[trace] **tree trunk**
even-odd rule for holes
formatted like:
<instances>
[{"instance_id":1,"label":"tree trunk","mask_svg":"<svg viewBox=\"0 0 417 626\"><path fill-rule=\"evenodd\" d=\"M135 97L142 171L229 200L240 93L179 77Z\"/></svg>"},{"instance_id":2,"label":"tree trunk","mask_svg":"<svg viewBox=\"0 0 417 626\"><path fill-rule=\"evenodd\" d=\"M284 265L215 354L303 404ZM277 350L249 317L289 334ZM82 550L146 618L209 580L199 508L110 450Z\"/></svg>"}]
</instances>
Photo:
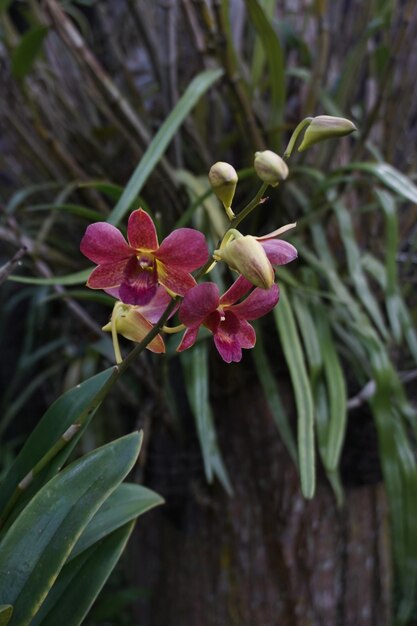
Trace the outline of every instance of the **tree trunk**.
<instances>
[{"instance_id":1,"label":"tree trunk","mask_svg":"<svg viewBox=\"0 0 417 626\"><path fill-rule=\"evenodd\" d=\"M297 472L282 443L262 392L255 380L244 385L240 379L237 389L213 400L221 448L234 488L234 497L227 496L219 485L205 486L198 446L194 441L193 450L179 451L166 436L153 435L148 455L146 483L167 498L165 505L141 518L129 551L130 569L137 585L146 592L135 608L135 624L147 626L386 626L390 620L390 555L386 498L382 484L346 488L346 505L339 511L325 477L319 476L317 491L313 501L305 501L300 493Z\"/></svg>"}]
</instances>

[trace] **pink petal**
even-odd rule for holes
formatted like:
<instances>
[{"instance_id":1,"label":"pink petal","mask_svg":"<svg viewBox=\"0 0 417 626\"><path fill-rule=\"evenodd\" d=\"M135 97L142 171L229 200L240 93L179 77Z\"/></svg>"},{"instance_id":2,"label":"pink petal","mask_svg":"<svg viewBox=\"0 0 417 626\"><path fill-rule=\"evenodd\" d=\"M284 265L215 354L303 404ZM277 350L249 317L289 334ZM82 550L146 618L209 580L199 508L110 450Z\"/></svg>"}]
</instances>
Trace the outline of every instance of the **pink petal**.
<instances>
[{"instance_id":1,"label":"pink petal","mask_svg":"<svg viewBox=\"0 0 417 626\"><path fill-rule=\"evenodd\" d=\"M183 296L191 289L196 286L196 281L189 273L179 268L166 265L157 260L158 282L173 293Z\"/></svg>"},{"instance_id":2,"label":"pink petal","mask_svg":"<svg viewBox=\"0 0 417 626\"><path fill-rule=\"evenodd\" d=\"M100 265L93 270L87 282L87 286L93 289L104 289L116 287L123 281L126 268L128 261L126 259L109 264Z\"/></svg>"},{"instance_id":3,"label":"pink petal","mask_svg":"<svg viewBox=\"0 0 417 626\"><path fill-rule=\"evenodd\" d=\"M234 314L238 316L242 320L254 320L265 315L272 310L279 300L279 290L278 285L274 284L270 289L266 290L257 287L242 303L235 305L231 308Z\"/></svg>"},{"instance_id":4,"label":"pink petal","mask_svg":"<svg viewBox=\"0 0 417 626\"><path fill-rule=\"evenodd\" d=\"M292 223L283 226L268 234L260 237L255 238L259 241L264 241L266 240L275 238L292 229L296 227L296 223Z\"/></svg>"},{"instance_id":5,"label":"pink petal","mask_svg":"<svg viewBox=\"0 0 417 626\"><path fill-rule=\"evenodd\" d=\"M245 277L241 275L221 297L220 300L220 304L226 306L234 304L236 302L248 292L253 286Z\"/></svg>"},{"instance_id":6,"label":"pink petal","mask_svg":"<svg viewBox=\"0 0 417 626\"><path fill-rule=\"evenodd\" d=\"M204 322L204 326L206 327L214 334L216 333L220 324L222 320L222 315L221 315L219 310L216 310L212 312L205 318Z\"/></svg>"},{"instance_id":7,"label":"pink petal","mask_svg":"<svg viewBox=\"0 0 417 626\"><path fill-rule=\"evenodd\" d=\"M239 330L237 334L237 338L242 348L248 349L253 348L256 342L256 334L254 329L246 320L240 319L240 325Z\"/></svg>"},{"instance_id":8,"label":"pink petal","mask_svg":"<svg viewBox=\"0 0 417 626\"><path fill-rule=\"evenodd\" d=\"M145 305L140 307L140 312L149 322L156 323L160 318L164 312L168 305L172 300L171 296L169 295L163 287L158 287L155 295L149 303ZM175 314L175 310L171 313L170 317Z\"/></svg>"},{"instance_id":9,"label":"pink petal","mask_svg":"<svg viewBox=\"0 0 417 626\"><path fill-rule=\"evenodd\" d=\"M188 228L181 228L172 232L169 236L165 238L156 252L155 257L161 260L164 264L176 267L188 272L192 271L203 265L208 259L209 253L206 241L204 235L198 231Z\"/></svg>"},{"instance_id":10,"label":"pink petal","mask_svg":"<svg viewBox=\"0 0 417 626\"><path fill-rule=\"evenodd\" d=\"M156 269L152 270L142 269L136 258L132 258L127 265L124 277L119 289L119 297L123 303L135 305L145 305L149 303L155 295L157 290L157 276Z\"/></svg>"},{"instance_id":11,"label":"pink petal","mask_svg":"<svg viewBox=\"0 0 417 626\"><path fill-rule=\"evenodd\" d=\"M189 290L186 294L179 310L179 318L181 322L190 327L200 326L209 314L216 310L219 304L219 294L217 284L210 282L202 283Z\"/></svg>"},{"instance_id":12,"label":"pink petal","mask_svg":"<svg viewBox=\"0 0 417 626\"><path fill-rule=\"evenodd\" d=\"M214 341L217 349L223 360L228 363L232 362L239 362L242 357L242 347L239 338L239 333L241 324L239 319L230 311L226 311L224 318L218 327L216 332L214 335Z\"/></svg>"},{"instance_id":13,"label":"pink petal","mask_svg":"<svg viewBox=\"0 0 417 626\"><path fill-rule=\"evenodd\" d=\"M133 212L132 212L129 218L127 230L129 243L136 250L142 249L149 250L156 250L158 247L158 242L156 230L152 219L143 209L139 209Z\"/></svg>"},{"instance_id":14,"label":"pink petal","mask_svg":"<svg viewBox=\"0 0 417 626\"><path fill-rule=\"evenodd\" d=\"M270 239L272 240L260 241L266 253L268 258L272 265L284 265L294 260L298 255L296 248L291 244L282 240Z\"/></svg>"},{"instance_id":15,"label":"pink petal","mask_svg":"<svg viewBox=\"0 0 417 626\"><path fill-rule=\"evenodd\" d=\"M199 330L199 326L192 328L187 328L177 349L178 352L181 352L191 347L195 343Z\"/></svg>"},{"instance_id":16,"label":"pink petal","mask_svg":"<svg viewBox=\"0 0 417 626\"><path fill-rule=\"evenodd\" d=\"M129 258L133 252L118 229L114 226L105 222L98 222L87 227L86 231L80 243L80 250L85 256L95 263L99 264L105 264Z\"/></svg>"}]
</instances>

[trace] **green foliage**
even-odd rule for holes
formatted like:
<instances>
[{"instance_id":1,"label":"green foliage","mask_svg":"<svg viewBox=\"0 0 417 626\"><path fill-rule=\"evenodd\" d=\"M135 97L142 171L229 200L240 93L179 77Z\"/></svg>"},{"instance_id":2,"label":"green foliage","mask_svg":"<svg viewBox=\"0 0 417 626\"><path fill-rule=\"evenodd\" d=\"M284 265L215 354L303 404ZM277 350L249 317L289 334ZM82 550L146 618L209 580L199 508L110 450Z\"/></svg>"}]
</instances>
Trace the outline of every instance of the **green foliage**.
<instances>
[{"instance_id":1,"label":"green foliage","mask_svg":"<svg viewBox=\"0 0 417 626\"><path fill-rule=\"evenodd\" d=\"M0 429L8 438L1 446L2 462L7 468L0 493L3 541L46 490L69 455L121 434L137 416L138 396L152 399L155 415L176 413L175 432L180 441L185 435L183 408L174 407L185 392L197 432L207 481L218 480L229 493L235 477L227 475L227 451L219 447L209 364L209 344L203 335L193 351L175 354L175 339L169 341L166 360L142 359L139 376L128 378L125 388L109 364L108 349L99 336L109 312L95 299L74 301L81 293L66 288L83 284L91 271L76 250L87 222L105 220L118 225L138 203L151 209L161 234L176 226L199 227L206 232L214 249L224 229L225 217L205 181L209 166L218 159L230 160L239 172L238 200L257 190L250 167L255 149L274 148L282 154L285 132L305 116L326 113L354 118L360 131L354 137L319 145L303 156L294 152L289 163L291 177L243 228L262 234L292 220L299 223L290 239L299 250L298 266L276 271L283 293L269 326L259 326L253 364L245 352L244 367L254 368L281 437L298 469L304 496L314 495L316 451L340 505L344 497L340 469L350 412L359 407L371 409L377 431L381 465L389 501L399 624L410 623L417 577L415 415L403 383L403 370L415 370L417 358L416 303L410 278L415 247L412 236L417 198L412 105L413 73L393 65L393 58L408 58L412 28L405 33L401 10L394 2L375 2L340 15L335 3L306 3L299 15L293 15L288 2L278 15L275 1L247 0L240 21L232 22L229 2L216 3L212 14L204 14L205 3L189 3L192 20L181 30L181 54L167 58L161 42L164 30L154 22L153 3L142 25L145 37L135 29L135 3L129 3L129 18L113 24L110 2L104 52L93 47L97 35L73 3L65 3L82 40L82 47L69 37L65 15L56 11L52 27L30 25L52 23L41 4L33 16L29 5L15 8L29 26L25 34L18 35L3 0L0 4L2 35L10 51L11 70L20 81L9 80L0 114L5 121L5 138L16 151L10 162L0 159L1 172L10 175L10 182L0 179L0 195L5 198L0 227L2 266L21 245L29 250L3 289L5 296L0 318L3 341L13 332L20 360L14 376L3 374L5 388ZM80 623L118 557L131 530L130 521L158 502L158 496L134 485L118 485L91 516L70 548L63 550L60 571L33 623L58 624L59 606L80 607L73 617ZM46 413L18 455L22 434L13 429L34 401L45 404L73 385ZM102 406L103 424L91 424L86 445L80 437L103 398L116 381L113 404ZM140 41L136 53L147 60L136 72L123 56L125 41ZM288 380L297 406L297 420L283 399ZM73 424L82 424L69 442L62 442L62 434ZM20 493L19 483L35 468L35 480ZM49 61L54 54L65 59L65 74ZM213 276L222 284L230 279L219 267ZM0 608L0 624L10 618L10 608ZM370 104L366 85L372 85L376 101ZM173 390L173 402L165 402L165 389ZM17 362L16 351L8 351L7 362ZM19 283L34 286L25 297ZM21 623L21 607L9 623ZM49 52L42 63L35 63L43 49ZM98 32L105 17L94 22ZM181 380L171 374L181 369ZM99 62L106 58L106 72Z\"/></svg>"}]
</instances>

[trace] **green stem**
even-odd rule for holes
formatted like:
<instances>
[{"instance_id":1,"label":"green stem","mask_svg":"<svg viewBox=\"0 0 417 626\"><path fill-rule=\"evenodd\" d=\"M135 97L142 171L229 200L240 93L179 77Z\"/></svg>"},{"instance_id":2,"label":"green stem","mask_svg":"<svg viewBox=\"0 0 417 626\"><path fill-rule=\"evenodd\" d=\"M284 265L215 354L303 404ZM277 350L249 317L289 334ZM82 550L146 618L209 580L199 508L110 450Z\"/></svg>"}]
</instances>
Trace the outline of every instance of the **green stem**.
<instances>
[{"instance_id":1,"label":"green stem","mask_svg":"<svg viewBox=\"0 0 417 626\"><path fill-rule=\"evenodd\" d=\"M310 124L313 119L312 117L307 117L298 124L293 133L288 144L283 156L285 160L289 158L293 150L299 135L305 127L310 125Z\"/></svg>"}]
</instances>

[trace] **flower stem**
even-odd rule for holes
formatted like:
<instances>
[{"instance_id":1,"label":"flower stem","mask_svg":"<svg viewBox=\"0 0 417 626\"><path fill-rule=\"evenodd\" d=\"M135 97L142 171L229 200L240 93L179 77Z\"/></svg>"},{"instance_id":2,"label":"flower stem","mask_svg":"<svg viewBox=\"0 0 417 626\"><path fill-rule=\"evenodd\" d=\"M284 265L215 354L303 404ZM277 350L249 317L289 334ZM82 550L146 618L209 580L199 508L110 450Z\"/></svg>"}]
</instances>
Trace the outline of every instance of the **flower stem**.
<instances>
[{"instance_id":1,"label":"flower stem","mask_svg":"<svg viewBox=\"0 0 417 626\"><path fill-rule=\"evenodd\" d=\"M268 188L269 184L264 182L261 186L258 192L254 198L238 213L232 221L228 230L235 229L240 223L244 219L251 213L254 208L260 204L263 195L267 188Z\"/></svg>"}]
</instances>

